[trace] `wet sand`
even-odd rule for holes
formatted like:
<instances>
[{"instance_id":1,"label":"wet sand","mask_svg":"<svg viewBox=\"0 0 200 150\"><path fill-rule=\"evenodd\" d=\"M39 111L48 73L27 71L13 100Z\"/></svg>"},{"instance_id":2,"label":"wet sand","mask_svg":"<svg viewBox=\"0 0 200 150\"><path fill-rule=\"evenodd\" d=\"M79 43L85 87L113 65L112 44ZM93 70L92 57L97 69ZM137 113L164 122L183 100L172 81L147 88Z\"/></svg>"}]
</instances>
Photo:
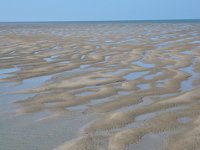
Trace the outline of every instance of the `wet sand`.
<instances>
[{"instance_id":1,"label":"wet sand","mask_svg":"<svg viewBox=\"0 0 200 150\"><path fill-rule=\"evenodd\" d=\"M0 144L3 150L39 150L134 150L198 150L200 146L200 71L200 23L149 23L127 23L76 23L12 24L0 24Z\"/></svg>"}]
</instances>

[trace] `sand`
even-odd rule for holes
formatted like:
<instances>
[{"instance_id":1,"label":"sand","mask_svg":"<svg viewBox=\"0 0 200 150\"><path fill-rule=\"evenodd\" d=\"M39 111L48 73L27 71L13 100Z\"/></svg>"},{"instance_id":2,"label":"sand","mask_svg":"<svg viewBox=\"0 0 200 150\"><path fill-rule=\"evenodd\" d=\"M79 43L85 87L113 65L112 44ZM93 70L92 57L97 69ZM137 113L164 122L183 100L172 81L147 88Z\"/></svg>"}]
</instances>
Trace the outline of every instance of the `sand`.
<instances>
[{"instance_id":1,"label":"sand","mask_svg":"<svg viewBox=\"0 0 200 150\"><path fill-rule=\"evenodd\" d=\"M67 150L158 150L198 150L200 143L199 133L200 129L200 83L200 23L105 23L61 24L0 24L0 109L0 120L4 125L0 127L0 145L6 150L13 149L20 150L27 149L34 150L38 149Z\"/></svg>"}]
</instances>

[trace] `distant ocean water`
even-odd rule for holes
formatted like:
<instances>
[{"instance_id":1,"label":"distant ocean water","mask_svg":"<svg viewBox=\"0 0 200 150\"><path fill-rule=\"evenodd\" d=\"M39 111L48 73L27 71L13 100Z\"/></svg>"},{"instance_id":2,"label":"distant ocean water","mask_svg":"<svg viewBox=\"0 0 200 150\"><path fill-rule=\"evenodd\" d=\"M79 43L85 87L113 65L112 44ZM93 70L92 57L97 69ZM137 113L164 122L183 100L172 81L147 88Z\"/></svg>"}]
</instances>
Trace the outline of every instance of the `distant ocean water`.
<instances>
[{"instance_id":1,"label":"distant ocean water","mask_svg":"<svg viewBox=\"0 0 200 150\"><path fill-rule=\"evenodd\" d=\"M18 24L21 25L19 24L24 24L28 25L29 24L33 25L36 24L34 25L41 24L89 24L93 23L91 24L102 23L200 23L200 19L175 19L173 20L125 20L103 21L55 21L39 22L0 22L0 25Z\"/></svg>"}]
</instances>

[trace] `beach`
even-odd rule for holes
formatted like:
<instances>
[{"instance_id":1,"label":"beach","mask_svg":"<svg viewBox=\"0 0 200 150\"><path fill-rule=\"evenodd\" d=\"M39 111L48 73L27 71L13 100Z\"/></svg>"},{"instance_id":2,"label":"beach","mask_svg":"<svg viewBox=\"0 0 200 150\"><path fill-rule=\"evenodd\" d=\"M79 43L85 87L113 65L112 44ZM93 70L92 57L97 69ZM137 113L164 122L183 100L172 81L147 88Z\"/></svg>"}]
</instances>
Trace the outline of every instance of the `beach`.
<instances>
[{"instance_id":1,"label":"beach","mask_svg":"<svg viewBox=\"0 0 200 150\"><path fill-rule=\"evenodd\" d=\"M200 146L200 48L200 22L89 22L75 23L0 23L0 149L5 150L109 150L198 150Z\"/></svg>"}]
</instances>

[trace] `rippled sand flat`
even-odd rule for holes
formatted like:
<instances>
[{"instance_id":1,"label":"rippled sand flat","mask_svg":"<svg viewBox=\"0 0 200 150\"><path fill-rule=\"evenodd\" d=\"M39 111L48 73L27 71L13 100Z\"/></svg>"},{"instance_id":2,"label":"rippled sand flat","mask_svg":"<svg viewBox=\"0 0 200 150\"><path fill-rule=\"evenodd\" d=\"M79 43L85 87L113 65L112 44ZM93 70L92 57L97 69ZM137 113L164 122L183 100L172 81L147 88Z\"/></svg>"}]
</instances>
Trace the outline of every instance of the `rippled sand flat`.
<instances>
[{"instance_id":1,"label":"rippled sand flat","mask_svg":"<svg viewBox=\"0 0 200 150\"><path fill-rule=\"evenodd\" d=\"M200 146L200 34L200 23L196 22L146 23L112 22L108 23L60 23L0 24L0 149L7 150L112 150L198 150Z\"/></svg>"}]
</instances>

